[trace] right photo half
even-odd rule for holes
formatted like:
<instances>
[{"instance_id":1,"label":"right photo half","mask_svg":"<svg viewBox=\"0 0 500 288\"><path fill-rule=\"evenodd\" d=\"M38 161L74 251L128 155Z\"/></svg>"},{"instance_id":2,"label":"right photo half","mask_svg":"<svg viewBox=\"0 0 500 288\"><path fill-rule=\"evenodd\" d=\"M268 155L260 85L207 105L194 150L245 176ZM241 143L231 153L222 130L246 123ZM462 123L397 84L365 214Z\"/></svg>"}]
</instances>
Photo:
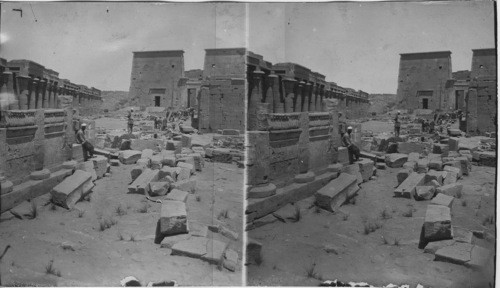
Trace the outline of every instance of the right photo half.
<instances>
[{"instance_id":1,"label":"right photo half","mask_svg":"<svg viewBox=\"0 0 500 288\"><path fill-rule=\"evenodd\" d=\"M406 287L495 287L496 230L497 96L496 3L491 1L433 2L247 3L248 26L245 184L246 282L248 286Z\"/></svg>"}]
</instances>

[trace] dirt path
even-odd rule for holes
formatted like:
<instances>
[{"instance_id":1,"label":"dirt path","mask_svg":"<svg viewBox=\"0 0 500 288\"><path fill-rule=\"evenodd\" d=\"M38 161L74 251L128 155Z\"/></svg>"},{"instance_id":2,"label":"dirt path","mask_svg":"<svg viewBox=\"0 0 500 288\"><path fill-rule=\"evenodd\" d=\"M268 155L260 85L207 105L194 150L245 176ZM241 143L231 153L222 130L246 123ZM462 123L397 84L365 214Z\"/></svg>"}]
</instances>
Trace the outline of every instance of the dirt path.
<instances>
[{"instance_id":1,"label":"dirt path","mask_svg":"<svg viewBox=\"0 0 500 288\"><path fill-rule=\"evenodd\" d=\"M397 169L378 170L378 178L363 184L354 204L348 204L341 207L342 211L335 214L313 208L302 210L303 217L299 222L291 223L277 222L249 231L249 236L263 244L263 263L259 266L252 265L247 267L248 285L285 285L290 286L317 285L321 280L364 281L375 286L393 284L410 284L413 288L419 283L427 287L488 287L488 281L493 281L494 267L487 271L477 272L460 265L434 261L434 255L424 253L418 247L419 236L428 201L418 201L393 197L394 188L397 184L396 177ZM495 168L473 166L472 174L459 181L464 185L464 197L454 200L452 225L475 230L484 230L494 237L495 224L481 225L486 216L495 216L495 192L494 188ZM381 228L372 233L365 235L363 221L371 219L382 224ZM474 238L474 243L494 251L494 241ZM309 208L315 199L309 198L296 203ZM412 217L404 217L402 214L410 209L414 210ZM379 216L385 208L389 218L384 220ZM306 271L313 267L315 275L308 276ZM388 243L384 245L384 237ZM462 201L467 202L464 207Z\"/></svg>"},{"instance_id":2,"label":"dirt path","mask_svg":"<svg viewBox=\"0 0 500 288\"><path fill-rule=\"evenodd\" d=\"M129 275L138 278L144 285L151 281L175 280L181 285L225 285L238 286L242 284L240 267L235 273L224 269L220 272L215 265L211 265L198 259L170 255L171 250L153 243L156 224L161 205L144 200L144 195L127 194L127 187L130 181L130 171L133 165L123 165L112 168L111 176L97 180L89 201L78 202L76 210L70 211L57 207L53 211L50 205L40 206L50 199L48 194L36 200L39 205L38 216L32 220L11 219L0 223L0 248L10 244L12 248L3 259L1 269L3 284L28 284L68 286L118 286L120 280ZM237 241L231 241L217 233L208 232L208 236L227 243L241 255L242 239L241 234L243 204L241 186L243 179L243 169L237 168L235 164L227 164L206 162L203 172L194 176L197 181L197 193L188 197L188 219L208 225L222 224L241 235ZM116 224L102 232L99 228L99 222L106 219L116 220ZM46 267L52 259L54 268L60 271L61 277L46 274ZM185 236L166 237L164 242L178 240ZM217 217L221 211L228 211L229 218ZM117 215L119 205L124 211L123 215Z\"/></svg>"}]
</instances>

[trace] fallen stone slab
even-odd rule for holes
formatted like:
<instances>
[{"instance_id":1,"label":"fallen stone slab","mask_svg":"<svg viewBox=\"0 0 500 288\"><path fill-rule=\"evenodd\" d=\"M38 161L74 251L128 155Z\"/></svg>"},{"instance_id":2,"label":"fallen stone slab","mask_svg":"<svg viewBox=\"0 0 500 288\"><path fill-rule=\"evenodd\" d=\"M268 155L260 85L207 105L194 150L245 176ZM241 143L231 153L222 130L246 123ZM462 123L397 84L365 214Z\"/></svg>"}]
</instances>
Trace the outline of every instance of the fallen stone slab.
<instances>
[{"instance_id":1,"label":"fallen stone slab","mask_svg":"<svg viewBox=\"0 0 500 288\"><path fill-rule=\"evenodd\" d=\"M47 179L49 178L51 173L50 170L46 169L41 169L43 170L35 171L31 172L30 175L30 179L33 180L40 180Z\"/></svg>"},{"instance_id":2,"label":"fallen stone slab","mask_svg":"<svg viewBox=\"0 0 500 288\"><path fill-rule=\"evenodd\" d=\"M195 193L196 189L196 180L188 179L187 180L183 180L172 183L171 184L172 189L177 189L188 192L192 194Z\"/></svg>"},{"instance_id":3,"label":"fallen stone slab","mask_svg":"<svg viewBox=\"0 0 500 288\"><path fill-rule=\"evenodd\" d=\"M446 144L434 143L432 153L439 154L447 153L449 151L448 144Z\"/></svg>"},{"instance_id":4,"label":"fallen stone slab","mask_svg":"<svg viewBox=\"0 0 500 288\"><path fill-rule=\"evenodd\" d=\"M407 162L408 158L408 155L404 154L394 153L390 154L387 154L385 158L385 162L389 168L398 168L402 167L405 162Z\"/></svg>"},{"instance_id":5,"label":"fallen stone slab","mask_svg":"<svg viewBox=\"0 0 500 288\"><path fill-rule=\"evenodd\" d=\"M456 176L456 179L460 179L461 175L462 175L461 170L462 169L452 166L444 166L443 171L449 172L446 178L448 178L448 176Z\"/></svg>"},{"instance_id":6,"label":"fallen stone slab","mask_svg":"<svg viewBox=\"0 0 500 288\"><path fill-rule=\"evenodd\" d=\"M141 159L149 159L153 156L154 152L152 149L143 149L141 155Z\"/></svg>"},{"instance_id":7,"label":"fallen stone slab","mask_svg":"<svg viewBox=\"0 0 500 288\"><path fill-rule=\"evenodd\" d=\"M187 215L186 206L184 202L177 201L163 200L160 213L159 225L159 229L158 234L164 237L181 234L188 233L187 219Z\"/></svg>"},{"instance_id":8,"label":"fallen stone slab","mask_svg":"<svg viewBox=\"0 0 500 288\"><path fill-rule=\"evenodd\" d=\"M335 211L352 196L359 190L359 188L356 182L357 181L355 176L345 173L341 173L338 178L331 181L325 186L318 190L315 194L316 201L316 205L329 211Z\"/></svg>"},{"instance_id":9,"label":"fallen stone slab","mask_svg":"<svg viewBox=\"0 0 500 288\"><path fill-rule=\"evenodd\" d=\"M188 192L177 189L172 189L164 198L165 200L178 201L186 203L189 194Z\"/></svg>"},{"instance_id":10,"label":"fallen stone slab","mask_svg":"<svg viewBox=\"0 0 500 288\"><path fill-rule=\"evenodd\" d=\"M63 162L62 167L62 169L68 169L75 170L77 166L78 163L74 160L69 160L71 161L67 161Z\"/></svg>"},{"instance_id":11,"label":"fallen stone slab","mask_svg":"<svg viewBox=\"0 0 500 288\"><path fill-rule=\"evenodd\" d=\"M424 253L435 254L437 250L438 250L442 248L453 245L457 241L453 240L444 240L440 241L430 242L425 246L424 251Z\"/></svg>"},{"instance_id":12,"label":"fallen stone slab","mask_svg":"<svg viewBox=\"0 0 500 288\"><path fill-rule=\"evenodd\" d=\"M85 171L91 174L92 180L93 181L97 180L97 174L94 168L94 164L93 161L89 160L89 161L79 163L77 167L77 170L80 170Z\"/></svg>"},{"instance_id":13,"label":"fallen stone slab","mask_svg":"<svg viewBox=\"0 0 500 288\"><path fill-rule=\"evenodd\" d=\"M204 157L206 156L205 149L202 147L191 147L191 148L195 154L196 153L197 153L201 155L201 157L205 158Z\"/></svg>"},{"instance_id":14,"label":"fallen stone slab","mask_svg":"<svg viewBox=\"0 0 500 288\"><path fill-rule=\"evenodd\" d=\"M448 141L449 152L450 151L458 151L459 147L459 139L454 137L450 137Z\"/></svg>"},{"instance_id":15,"label":"fallen stone slab","mask_svg":"<svg viewBox=\"0 0 500 288\"><path fill-rule=\"evenodd\" d=\"M265 216L257 219L255 219L249 224L251 225L247 225L246 230L247 231L269 224L270 224L275 222L279 220L271 214L269 214Z\"/></svg>"},{"instance_id":16,"label":"fallen stone slab","mask_svg":"<svg viewBox=\"0 0 500 288\"><path fill-rule=\"evenodd\" d=\"M414 172L413 172L395 189L394 193L395 197L399 197L410 198L415 194L415 190L417 186L421 186L424 184L425 180L425 174L421 174Z\"/></svg>"},{"instance_id":17,"label":"fallen stone slab","mask_svg":"<svg viewBox=\"0 0 500 288\"><path fill-rule=\"evenodd\" d=\"M194 174L195 170L194 165L193 165L189 163L182 162L178 162L177 165L177 167L188 169L190 174Z\"/></svg>"},{"instance_id":18,"label":"fallen stone slab","mask_svg":"<svg viewBox=\"0 0 500 288\"><path fill-rule=\"evenodd\" d=\"M429 161L430 160L423 158L425 159L420 159L417 163L417 172L420 173L426 173L428 171Z\"/></svg>"},{"instance_id":19,"label":"fallen stone slab","mask_svg":"<svg viewBox=\"0 0 500 288\"><path fill-rule=\"evenodd\" d=\"M224 258L223 266L230 271L236 271L236 270L238 266L238 259L239 257L237 252L231 249L227 249L225 253Z\"/></svg>"},{"instance_id":20,"label":"fallen stone slab","mask_svg":"<svg viewBox=\"0 0 500 288\"><path fill-rule=\"evenodd\" d=\"M471 254L473 245L466 243L461 243L457 242L455 244L438 249L435 253L435 261L441 261L453 263L463 265L471 260Z\"/></svg>"},{"instance_id":21,"label":"fallen stone slab","mask_svg":"<svg viewBox=\"0 0 500 288\"><path fill-rule=\"evenodd\" d=\"M98 180L103 177L104 177L104 174L107 173L108 158L98 155L91 159L93 163L95 172Z\"/></svg>"},{"instance_id":22,"label":"fallen stone slab","mask_svg":"<svg viewBox=\"0 0 500 288\"><path fill-rule=\"evenodd\" d=\"M277 187L273 184L271 183L267 183L265 184L254 186L249 188L246 194L247 198L264 198L269 197L276 194Z\"/></svg>"},{"instance_id":23,"label":"fallen stone slab","mask_svg":"<svg viewBox=\"0 0 500 288\"><path fill-rule=\"evenodd\" d=\"M301 209L291 204L288 204L283 207L272 213L272 215L283 222L296 222L296 219L297 209Z\"/></svg>"},{"instance_id":24,"label":"fallen stone slab","mask_svg":"<svg viewBox=\"0 0 500 288\"><path fill-rule=\"evenodd\" d=\"M136 180L142 173L146 168L146 167L141 165L137 165L133 167L130 173L131 173L131 176L132 182Z\"/></svg>"},{"instance_id":25,"label":"fallen stone slab","mask_svg":"<svg viewBox=\"0 0 500 288\"><path fill-rule=\"evenodd\" d=\"M349 158L348 151L347 147L338 147L338 156L337 160L340 164L347 165L349 164Z\"/></svg>"},{"instance_id":26,"label":"fallen stone slab","mask_svg":"<svg viewBox=\"0 0 500 288\"><path fill-rule=\"evenodd\" d=\"M155 155L150 158L150 165L151 169L161 169L163 165L162 163L163 161L163 156L161 155Z\"/></svg>"},{"instance_id":27,"label":"fallen stone slab","mask_svg":"<svg viewBox=\"0 0 500 288\"><path fill-rule=\"evenodd\" d=\"M194 128L191 127L186 125L180 125L179 128L180 132L186 134L190 134L195 133Z\"/></svg>"},{"instance_id":28,"label":"fallen stone slab","mask_svg":"<svg viewBox=\"0 0 500 288\"><path fill-rule=\"evenodd\" d=\"M419 142L398 142L398 153L405 154L413 153L417 153L419 154L423 152L426 147L429 151L431 145L427 143Z\"/></svg>"},{"instance_id":29,"label":"fallen stone slab","mask_svg":"<svg viewBox=\"0 0 500 288\"><path fill-rule=\"evenodd\" d=\"M343 168L342 174L343 173L349 174L355 176L357 180L357 184L361 184L363 181L363 176L361 175L359 166L357 163L353 163L355 164L345 165Z\"/></svg>"},{"instance_id":30,"label":"fallen stone slab","mask_svg":"<svg viewBox=\"0 0 500 288\"><path fill-rule=\"evenodd\" d=\"M152 196L163 196L167 194L170 186L170 183L168 182L150 182L149 195Z\"/></svg>"},{"instance_id":31,"label":"fallen stone slab","mask_svg":"<svg viewBox=\"0 0 500 288\"><path fill-rule=\"evenodd\" d=\"M451 212L454 197L450 196L440 193L438 193L432 200L430 204L437 205L441 205L449 208Z\"/></svg>"},{"instance_id":32,"label":"fallen stone slab","mask_svg":"<svg viewBox=\"0 0 500 288\"><path fill-rule=\"evenodd\" d=\"M328 171L333 172L341 173L343 168L343 164L339 163L334 163L336 164L332 164L328 166Z\"/></svg>"},{"instance_id":33,"label":"fallen stone slab","mask_svg":"<svg viewBox=\"0 0 500 288\"><path fill-rule=\"evenodd\" d=\"M22 219L32 219L33 216L37 216L32 214L33 212L34 207L36 208L37 206L34 199L31 202L25 201L15 207L11 208L9 212L14 216L17 218Z\"/></svg>"},{"instance_id":34,"label":"fallen stone slab","mask_svg":"<svg viewBox=\"0 0 500 288\"><path fill-rule=\"evenodd\" d=\"M168 176L169 176L174 180L176 181L177 179L178 174L181 172L182 168L178 167L172 167L164 166L159 170L158 179L161 180Z\"/></svg>"},{"instance_id":35,"label":"fallen stone slab","mask_svg":"<svg viewBox=\"0 0 500 288\"><path fill-rule=\"evenodd\" d=\"M192 141L192 136L190 135L182 135L181 138L181 143L182 147L191 148L192 144L191 139Z\"/></svg>"},{"instance_id":36,"label":"fallen stone slab","mask_svg":"<svg viewBox=\"0 0 500 288\"><path fill-rule=\"evenodd\" d=\"M232 163L233 157L232 153L231 153L230 149L222 148L216 148L212 150L212 161L216 162L225 163Z\"/></svg>"},{"instance_id":37,"label":"fallen stone slab","mask_svg":"<svg viewBox=\"0 0 500 288\"><path fill-rule=\"evenodd\" d=\"M378 163L377 161L376 165L376 169L383 170L385 170L387 167L385 163Z\"/></svg>"},{"instance_id":38,"label":"fallen stone slab","mask_svg":"<svg viewBox=\"0 0 500 288\"><path fill-rule=\"evenodd\" d=\"M159 170L152 170L148 168L146 168L134 181L131 185L128 186L129 193L136 193L145 195L150 193L150 182L153 182L158 180L158 176Z\"/></svg>"},{"instance_id":39,"label":"fallen stone slab","mask_svg":"<svg viewBox=\"0 0 500 288\"><path fill-rule=\"evenodd\" d=\"M122 164L135 164L141 157L142 152L141 151L131 150L127 150L123 151L120 151L119 155L119 159Z\"/></svg>"},{"instance_id":40,"label":"fallen stone slab","mask_svg":"<svg viewBox=\"0 0 500 288\"><path fill-rule=\"evenodd\" d=\"M477 153L477 156L479 165L491 167L496 167L496 153L492 151L482 151L478 152L474 152L473 155Z\"/></svg>"},{"instance_id":41,"label":"fallen stone slab","mask_svg":"<svg viewBox=\"0 0 500 288\"><path fill-rule=\"evenodd\" d=\"M68 209L72 209L76 203L78 201L84 196L89 193L94 186L92 179L92 175L85 171L80 170L76 170L73 175L69 176L51 190L52 201L56 204Z\"/></svg>"},{"instance_id":42,"label":"fallen stone slab","mask_svg":"<svg viewBox=\"0 0 500 288\"><path fill-rule=\"evenodd\" d=\"M208 239L203 237L190 237L190 238L178 242L174 244L171 248L171 255L183 256L200 259L200 258L207 253L207 247Z\"/></svg>"},{"instance_id":43,"label":"fallen stone slab","mask_svg":"<svg viewBox=\"0 0 500 288\"><path fill-rule=\"evenodd\" d=\"M143 158L139 159L136 163L136 164L144 167L148 167L149 169L151 162L149 158Z\"/></svg>"},{"instance_id":44,"label":"fallen stone slab","mask_svg":"<svg viewBox=\"0 0 500 288\"><path fill-rule=\"evenodd\" d=\"M227 248L228 244L217 240L212 239L208 239L208 241L206 245L207 247L206 251L207 250L206 254L202 255L200 259L212 264L218 265L219 263L223 264L223 260L224 254Z\"/></svg>"},{"instance_id":45,"label":"fallen stone slab","mask_svg":"<svg viewBox=\"0 0 500 288\"><path fill-rule=\"evenodd\" d=\"M425 243L435 241L445 240L452 239L451 219L451 215L450 208L440 205L428 205L427 208L423 228L423 239Z\"/></svg>"},{"instance_id":46,"label":"fallen stone slab","mask_svg":"<svg viewBox=\"0 0 500 288\"><path fill-rule=\"evenodd\" d=\"M178 175L177 176L177 180L180 181L189 180L189 179L191 176L191 170L188 168L181 168L181 169Z\"/></svg>"},{"instance_id":47,"label":"fallen stone slab","mask_svg":"<svg viewBox=\"0 0 500 288\"><path fill-rule=\"evenodd\" d=\"M460 129L456 129L452 128L454 129L448 129L448 131L447 131L449 136L454 137L460 137L462 135L462 131Z\"/></svg>"},{"instance_id":48,"label":"fallen stone slab","mask_svg":"<svg viewBox=\"0 0 500 288\"><path fill-rule=\"evenodd\" d=\"M208 233L208 226L205 225L195 221L188 221L189 233L191 236L202 237L207 237Z\"/></svg>"},{"instance_id":49,"label":"fallen stone slab","mask_svg":"<svg viewBox=\"0 0 500 288\"><path fill-rule=\"evenodd\" d=\"M160 151L161 147L163 147L164 144L162 140L158 139L132 139L131 142L130 147L133 151L134 150L142 151L146 149L150 149L154 151Z\"/></svg>"},{"instance_id":50,"label":"fallen stone slab","mask_svg":"<svg viewBox=\"0 0 500 288\"><path fill-rule=\"evenodd\" d=\"M431 200L435 193L435 188L432 186L417 186L416 189L415 196L415 200Z\"/></svg>"},{"instance_id":51,"label":"fallen stone slab","mask_svg":"<svg viewBox=\"0 0 500 288\"><path fill-rule=\"evenodd\" d=\"M245 264L255 264L260 265L262 262L262 244L259 242L249 237L247 237L246 246L246 259Z\"/></svg>"},{"instance_id":52,"label":"fallen stone slab","mask_svg":"<svg viewBox=\"0 0 500 288\"><path fill-rule=\"evenodd\" d=\"M112 159L111 161L110 159L110 165L113 166L118 166L120 165L120 161L116 159Z\"/></svg>"},{"instance_id":53,"label":"fallen stone slab","mask_svg":"<svg viewBox=\"0 0 500 288\"><path fill-rule=\"evenodd\" d=\"M446 195L459 198L458 197L458 195L461 194L463 187L463 185L459 183L451 183L453 184L448 184L440 187L436 189L436 192L440 194Z\"/></svg>"}]
</instances>

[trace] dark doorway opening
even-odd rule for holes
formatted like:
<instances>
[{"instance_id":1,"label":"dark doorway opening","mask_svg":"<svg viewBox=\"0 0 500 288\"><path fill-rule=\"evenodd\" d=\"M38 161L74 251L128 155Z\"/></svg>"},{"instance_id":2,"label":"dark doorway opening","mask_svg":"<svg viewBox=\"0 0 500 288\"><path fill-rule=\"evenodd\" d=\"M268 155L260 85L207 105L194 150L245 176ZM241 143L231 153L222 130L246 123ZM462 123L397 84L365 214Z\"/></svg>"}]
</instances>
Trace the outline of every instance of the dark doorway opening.
<instances>
[{"instance_id":1,"label":"dark doorway opening","mask_svg":"<svg viewBox=\"0 0 500 288\"><path fill-rule=\"evenodd\" d=\"M427 98L423 98L422 101L422 108L424 109L428 109L428 100Z\"/></svg>"},{"instance_id":2,"label":"dark doorway opening","mask_svg":"<svg viewBox=\"0 0 500 288\"><path fill-rule=\"evenodd\" d=\"M161 97L159 96L155 96L155 107L160 107L160 103Z\"/></svg>"}]
</instances>

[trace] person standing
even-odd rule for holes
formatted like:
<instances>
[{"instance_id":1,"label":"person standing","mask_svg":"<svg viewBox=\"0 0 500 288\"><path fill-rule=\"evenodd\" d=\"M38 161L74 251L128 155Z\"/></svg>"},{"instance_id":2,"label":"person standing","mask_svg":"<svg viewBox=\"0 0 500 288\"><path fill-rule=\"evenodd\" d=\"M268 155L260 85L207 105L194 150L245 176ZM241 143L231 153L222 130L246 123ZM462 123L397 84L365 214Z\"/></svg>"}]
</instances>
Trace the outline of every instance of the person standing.
<instances>
[{"instance_id":1,"label":"person standing","mask_svg":"<svg viewBox=\"0 0 500 288\"><path fill-rule=\"evenodd\" d=\"M360 152L358 147L352 143L351 136L352 130L353 130L351 126L350 125L347 129L347 130L348 131L343 134L342 139L343 146L348 148L349 160L350 164L353 164L354 162L359 160L360 156Z\"/></svg>"},{"instance_id":2,"label":"person standing","mask_svg":"<svg viewBox=\"0 0 500 288\"><path fill-rule=\"evenodd\" d=\"M399 138L400 132L401 123L399 119L400 111L398 111L395 118L394 128L395 136Z\"/></svg>"},{"instance_id":3,"label":"person standing","mask_svg":"<svg viewBox=\"0 0 500 288\"><path fill-rule=\"evenodd\" d=\"M127 118L128 118L127 122L128 126L128 133L131 134L133 130L133 127L134 123L132 114L133 112L133 108L131 108L128 114Z\"/></svg>"},{"instance_id":4,"label":"person standing","mask_svg":"<svg viewBox=\"0 0 500 288\"><path fill-rule=\"evenodd\" d=\"M77 143L82 145L83 155L84 161L86 161L90 158L94 157L94 148L92 144L86 140L85 135L86 125L87 127L86 123L82 123L81 126L76 135L76 141Z\"/></svg>"}]
</instances>

